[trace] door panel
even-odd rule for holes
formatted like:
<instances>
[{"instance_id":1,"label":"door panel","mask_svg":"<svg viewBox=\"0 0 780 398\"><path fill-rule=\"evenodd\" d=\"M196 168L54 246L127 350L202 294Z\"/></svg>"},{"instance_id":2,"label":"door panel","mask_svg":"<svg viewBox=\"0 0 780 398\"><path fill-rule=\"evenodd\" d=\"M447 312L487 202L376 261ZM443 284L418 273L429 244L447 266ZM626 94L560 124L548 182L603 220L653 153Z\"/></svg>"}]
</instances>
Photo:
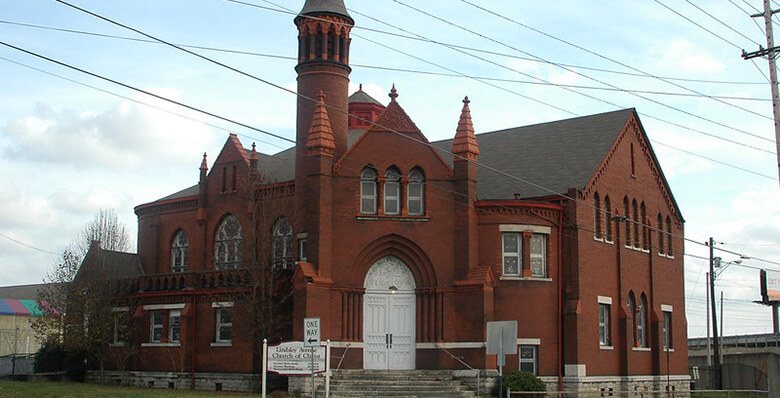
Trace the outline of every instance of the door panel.
<instances>
[{"instance_id":1,"label":"door panel","mask_svg":"<svg viewBox=\"0 0 780 398\"><path fill-rule=\"evenodd\" d=\"M415 293L399 293L395 294L381 293L366 293L364 297L364 369L415 369Z\"/></svg>"}]
</instances>

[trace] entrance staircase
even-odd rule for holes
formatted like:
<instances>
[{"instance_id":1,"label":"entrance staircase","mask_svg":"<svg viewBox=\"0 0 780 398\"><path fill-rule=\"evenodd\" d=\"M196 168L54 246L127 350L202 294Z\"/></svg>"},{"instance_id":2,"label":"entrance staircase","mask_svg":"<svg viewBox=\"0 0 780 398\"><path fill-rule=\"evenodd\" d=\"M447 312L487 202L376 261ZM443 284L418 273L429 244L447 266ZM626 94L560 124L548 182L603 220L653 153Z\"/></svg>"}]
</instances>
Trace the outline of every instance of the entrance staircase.
<instances>
[{"instance_id":1,"label":"entrance staircase","mask_svg":"<svg viewBox=\"0 0 780 398\"><path fill-rule=\"evenodd\" d=\"M441 370L402 370L398 371L382 370L334 370L331 378L330 389L330 397L335 398L357 398L369 397L392 398L477 398L476 393L458 380L454 378L452 372ZM324 387L318 386L316 397L324 397Z\"/></svg>"}]
</instances>

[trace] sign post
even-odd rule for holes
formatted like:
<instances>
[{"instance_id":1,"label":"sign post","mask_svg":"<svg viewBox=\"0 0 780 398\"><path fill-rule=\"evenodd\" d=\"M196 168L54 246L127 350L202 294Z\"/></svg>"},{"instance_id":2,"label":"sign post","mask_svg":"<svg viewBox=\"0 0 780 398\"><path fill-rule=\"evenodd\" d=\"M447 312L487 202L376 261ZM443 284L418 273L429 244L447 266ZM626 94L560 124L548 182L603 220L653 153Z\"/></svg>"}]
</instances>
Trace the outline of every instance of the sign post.
<instances>
[{"instance_id":1,"label":"sign post","mask_svg":"<svg viewBox=\"0 0 780 398\"><path fill-rule=\"evenodd\" d=\"M311 347L320 346L320 318L304 318L304 347ZM315 398L315 378L314 355L312 352L311 359L311 378L312 398Z\"/></svg>"},{"instance_id":2,"label":"sign post","mask_svg":"<svg viewBox=\"0 0 780 398\"><path fill-rule=\"evenodd\" d=\"M268 351L267 343L267 339L263 338L263 343L262 354L263 358L262 369L261 384L262 398L266 398L266 383L267 379L268 361L267 355Z\"/></svg>"},{"instance_id":3,"label":"sign post","mask_svg":"<svg viewBox=\"0 0 780 398\"><path fill-rule=\"evenodd\" d=\"M486 349L488 355L497 355L497 362L499 369L499 398L502 394L503 367L505 363L505 354L517 354L517 321L496 321L487 323L487 340Z\"/></svg>"}]
</instances>

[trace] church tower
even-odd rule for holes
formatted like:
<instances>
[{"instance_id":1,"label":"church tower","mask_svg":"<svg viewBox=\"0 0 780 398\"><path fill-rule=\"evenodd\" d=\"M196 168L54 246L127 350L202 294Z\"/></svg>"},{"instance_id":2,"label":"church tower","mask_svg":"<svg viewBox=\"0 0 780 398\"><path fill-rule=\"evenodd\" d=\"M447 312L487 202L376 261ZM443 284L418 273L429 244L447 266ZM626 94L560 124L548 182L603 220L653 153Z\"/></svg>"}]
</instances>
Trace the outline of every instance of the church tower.
<instances>
[{"instance_id":1,"label":"church tower","mask_svg":"<svg viewBox=\"0 0 780 398\"><path fill-rule=\"evenodd\" d=\"M349 15L342 0L306 0L302 10L294 21L298 29L299 46L298 55L298 64L295 69L298 75L297 93L309 98L297 97L297 148L296 169L303 171L299 167L307 152L306 143L319 92L323 93L327 105L343 110L328 109L335 145L334 155L337 159L347 151L348 99L348 87L350 70L349 63L350 31L355 22Z\"/></svg>"}]
</instances>

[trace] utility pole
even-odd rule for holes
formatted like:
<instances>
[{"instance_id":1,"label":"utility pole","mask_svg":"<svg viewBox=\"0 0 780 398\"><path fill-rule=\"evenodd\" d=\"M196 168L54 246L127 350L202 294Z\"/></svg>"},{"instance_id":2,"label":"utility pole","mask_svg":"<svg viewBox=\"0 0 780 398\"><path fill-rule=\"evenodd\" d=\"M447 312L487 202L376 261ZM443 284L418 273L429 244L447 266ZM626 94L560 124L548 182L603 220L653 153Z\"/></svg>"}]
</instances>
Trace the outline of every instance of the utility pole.
<instances>
[{"instance_id":1,"label":"utility pole","mask_svg":"<svg viewBox=\"0 0 780 398\"><path fill-rule=\"evenodd\" d=\"M772 26L772 15L780 10L771 10L770 5L770 0L763 0L764 9L763 13L750 15L754 18L763 17L765 22L765 28L767 39L767 48L765 49L760 46L758 51L748 53L743 50L742 55L743 59L747 60L752 58L768 56L770 71L770 79L775 132L778 169L778 175L780 179L780 109L778 89L778 84L775 59L778 48L774 46Z\"/></svg>"},{"instance_id":2,"label":"utility pole","mask_svg":"<svg viewBox=\"0 0 780 398\"><path fill-rule=\"evenodd\" d=\"M715 389L722 389L720 358L720 353L718 341L718 334L715 289L714 257L714 240L711 236L708 243L709 249L709 258L710 278L709 282L710 286L710 297L712 317L713 339L714 354L713 359L714 369Z\"/></svg>"}]
</instances>

